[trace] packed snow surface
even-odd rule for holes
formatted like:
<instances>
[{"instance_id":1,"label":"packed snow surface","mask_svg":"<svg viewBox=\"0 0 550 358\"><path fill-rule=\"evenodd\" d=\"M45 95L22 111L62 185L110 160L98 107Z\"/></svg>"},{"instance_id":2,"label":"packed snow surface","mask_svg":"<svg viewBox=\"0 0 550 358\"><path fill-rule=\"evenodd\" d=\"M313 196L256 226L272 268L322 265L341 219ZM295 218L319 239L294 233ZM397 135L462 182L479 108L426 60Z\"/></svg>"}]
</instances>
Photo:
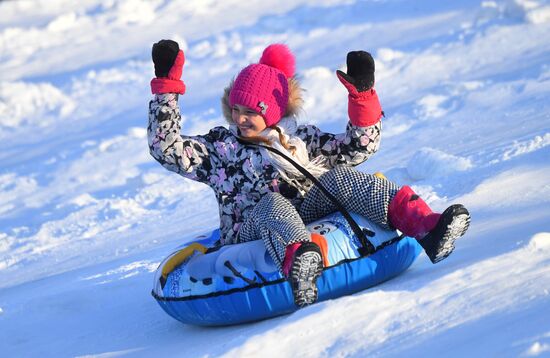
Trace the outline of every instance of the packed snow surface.
<instances>
[{"instance_id":1,"label":"packed snow surface","mask_svg":"<svg viewBox=\"0 0 550 358\"><path fill-rule=\"evenodd\" d=\"M421 357L550 357L550 46L550 3L542 0L462 1L458 2L387 0L206 1L198 0L156 0L0 1L0 355L7 357L128 356L244 357L249 356L304 357ZM376 60L376 87L385 112L381 150L357 169L367 172L380 171L400 185L410 185L438 211L457 201L470 208L472 226L449 258L434 266L422 255L404 275L363 292L310 306L291 315L240 326L210 329L184 325L165 314L149 294L157 264L175 248L218 226L217 203L209 188L165 171L148 153L146 131L149 82L154 74L150 54L151 44L165 37L177 40L187 55L183 75L188 91L180 100L185 134L199 134L224 123L218 101L224 88L243 66L256 61L267 44L283 41L295 52L298 74L306 91L301 123L316 124L327 132L343 132L347 119L347 93L334 74L337 69L344 69L347 51L363 49L371 52Z\"/></svg>"}]
</instances>

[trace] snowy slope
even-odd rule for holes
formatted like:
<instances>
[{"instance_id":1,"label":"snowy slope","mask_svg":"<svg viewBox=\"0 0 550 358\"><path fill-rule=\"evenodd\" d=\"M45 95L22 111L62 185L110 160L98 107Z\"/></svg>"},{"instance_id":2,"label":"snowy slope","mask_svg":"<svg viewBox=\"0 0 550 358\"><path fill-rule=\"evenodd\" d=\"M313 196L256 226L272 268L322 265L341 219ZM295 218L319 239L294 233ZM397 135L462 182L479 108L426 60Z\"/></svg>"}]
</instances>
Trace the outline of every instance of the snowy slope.
<instances>
[{"instance_id":1,"label":"snowy slope","mask_svg":"<svg viewBox=\"0 0 550 358\"><path fill-rule=\"evenodd\" d=\"M144 1L0 1L0 356L149 356L153 355L202 356L443 356L550 356L550 47L550 3L540 0L439 2L326 0L318 1ZM211 329L186 326L165 315L149 294L156 266L175 246L217 226L217 204L209 189L165 171L148 155L145 130L152 67L150 45L161 38L174 38L187 50L184 77L189 92L180 99L186 133L203 133L213 126L224 124L218 102L224 87L243 65L256 61L266 44L285 41L296 53L298 70L307 93L303 123L315 123L327 131L342 132L346 121L346 93L333 72L345 66L345 55L349 50L364 49L374 54L377 66L377 89L386 113L381 151L358 169L368 172L381 171L400 184L411 184L437 210L459 201L472 211L472 227L450 258L434 266L423 256L402 276L364 292L311 306L288 316L242 326Z\"/></svg>"}]
</instances>

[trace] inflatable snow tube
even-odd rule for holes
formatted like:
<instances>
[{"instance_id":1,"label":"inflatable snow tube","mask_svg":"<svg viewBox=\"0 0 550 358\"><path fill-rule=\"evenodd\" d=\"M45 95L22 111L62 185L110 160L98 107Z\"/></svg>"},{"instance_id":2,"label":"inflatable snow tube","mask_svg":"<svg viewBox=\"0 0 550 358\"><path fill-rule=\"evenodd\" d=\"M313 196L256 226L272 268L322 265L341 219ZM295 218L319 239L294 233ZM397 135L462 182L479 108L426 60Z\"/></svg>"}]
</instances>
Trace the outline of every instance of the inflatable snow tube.
<instances>
[{"instance_id":1,"label":"inflatable snow tube","mask_svg":"<svg viewBox=\"0 0 550 358\"><path fill-rule=\"evenodd\" d=\"M219 229L208 235L180 247L162 262L156 272L152 294L159 304L170 316L184 323L205 326L221 326L256 321L289 313L298 309L294 302L290 284L278 271L261 240L234 245L224 246L215 251L206 253L219 237ZM384 230L363 217L351 214L359 225L365 229L376 250L372 255L361 257L359 253L360 241L353 233L348 223L338 212L308 225L308 230L321 235L314 235L323 252L325 267L317 282L318 288L318 302L355 293L395 277L407 269L414 261L422 249L413 238L400 236L398 232Z\"/></svg>"}]
</instances>

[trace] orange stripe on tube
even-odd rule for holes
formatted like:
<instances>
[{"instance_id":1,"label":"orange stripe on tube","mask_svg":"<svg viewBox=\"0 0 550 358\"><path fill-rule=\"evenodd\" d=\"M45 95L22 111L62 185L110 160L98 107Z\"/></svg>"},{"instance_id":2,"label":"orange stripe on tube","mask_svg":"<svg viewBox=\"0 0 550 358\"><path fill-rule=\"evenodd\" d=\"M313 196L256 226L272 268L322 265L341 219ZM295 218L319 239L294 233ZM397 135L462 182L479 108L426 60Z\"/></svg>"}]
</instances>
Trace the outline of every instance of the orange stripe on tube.
<instances>
[{"instance_id":1,"label":"orange stripe on tube","mask_svg":"<svg viewBox=\"0 0 550 358\"><path fill-rule=\"evenodd\" d=\"M316 233L311 233L311 241L318 245L320 247L323 258L324 267L328 267L329 266L328 255L328 245L324 236L321 235Z\"/></svg>"}]
</instances>

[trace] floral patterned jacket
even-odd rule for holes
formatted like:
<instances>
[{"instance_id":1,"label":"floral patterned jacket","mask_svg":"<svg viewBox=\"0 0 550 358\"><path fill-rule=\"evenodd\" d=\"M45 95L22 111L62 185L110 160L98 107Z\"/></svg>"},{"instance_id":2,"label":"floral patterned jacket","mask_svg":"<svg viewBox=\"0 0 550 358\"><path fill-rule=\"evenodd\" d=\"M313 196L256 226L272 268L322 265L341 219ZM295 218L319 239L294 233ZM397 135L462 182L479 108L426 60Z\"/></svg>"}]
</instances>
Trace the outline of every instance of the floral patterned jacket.
<instances>
[{"instance_id":1,"label":"floral patterned jacket","mask_svg":"<svg viewBox=\"0 0 550 358\"><path fill-rule=\"evenodd\" d=\"M207 184L214 190L219 204L220 226L221 233L220 240L222 245L238 243L238 229L264 194L271 191L278 192L291 201L298 210L305 195L312 185L311 181L303 177L285 181L274 167L262 157L259 148L245 145L238 142L236 134L229 129L221 126L213 128L206 135L188 136L179 134L181 117L178 105L178 94L170 94L155 95L149 106L148 141L151 155L166 168L187 178ZM368 127L357 127L348 123L345 134L334 134L322 132L319 128L311 125L299 125L295 134L305 142L310 159L320 156L326 157L326 165L330 168L338 165L355 166L362 163L378 150L380 140L381 122Z\"/></svg>"}]
</instances>

